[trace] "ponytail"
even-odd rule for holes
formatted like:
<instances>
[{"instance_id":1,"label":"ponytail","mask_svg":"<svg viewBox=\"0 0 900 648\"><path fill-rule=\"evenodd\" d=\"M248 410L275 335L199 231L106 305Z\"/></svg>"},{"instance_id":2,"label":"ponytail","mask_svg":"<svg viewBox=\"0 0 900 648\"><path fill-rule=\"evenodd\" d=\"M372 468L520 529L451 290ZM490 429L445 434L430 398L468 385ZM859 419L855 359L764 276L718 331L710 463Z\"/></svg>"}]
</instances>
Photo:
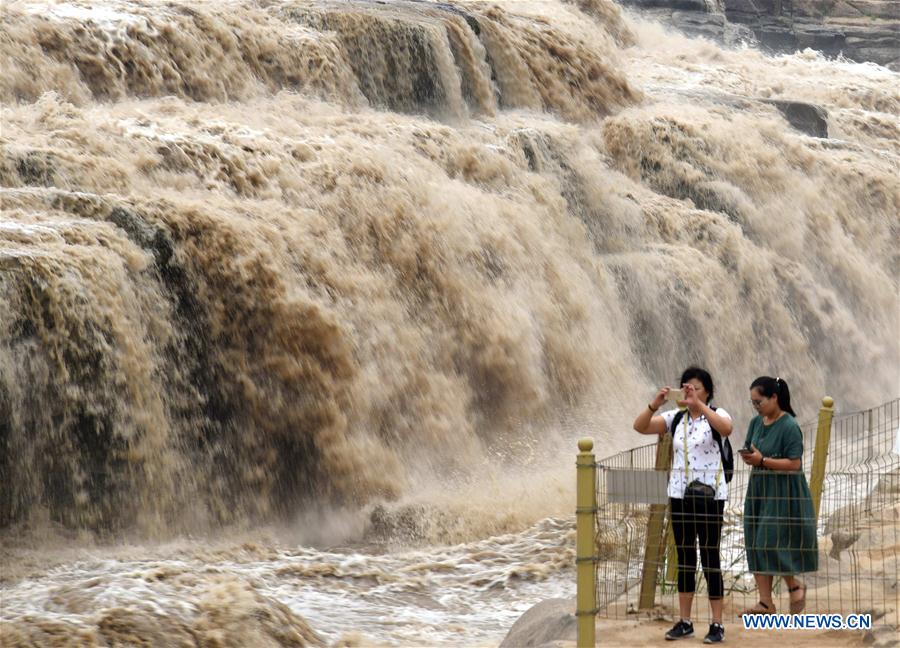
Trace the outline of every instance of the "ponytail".
<instances>
[{"instance_id":1,"label":"ponytail","mask_svg":"<svg viewBox=\"0 0 900 648\"><path fill-rule=\"evenodd\" d=\"M774 378L767 376L762 376L754 380L750 387L751 390L757 388L764 397L770 397L775 396L781 409L796 418L796 415L791 406L790 399L790 393L788 385L784 380L779 377Z\"/></svg>"}]
</instances>

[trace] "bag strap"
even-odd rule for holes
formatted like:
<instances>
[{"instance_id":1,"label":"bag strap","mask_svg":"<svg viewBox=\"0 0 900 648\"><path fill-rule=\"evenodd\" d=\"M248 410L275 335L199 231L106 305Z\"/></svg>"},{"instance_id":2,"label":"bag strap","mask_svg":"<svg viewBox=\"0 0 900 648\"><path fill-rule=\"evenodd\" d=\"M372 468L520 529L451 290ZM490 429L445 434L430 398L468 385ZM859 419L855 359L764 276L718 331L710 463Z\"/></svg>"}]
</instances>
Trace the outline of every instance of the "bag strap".
<instances>
[{"instance_id":1,"label":"bag strap","mask_svg":"<svg viewBox=\"0 0 900 648\"><path fill-rule=\"evenodd\" d=\"M710 423L710 428L713 438L716 442L720 451L720 455L722 459L723 465L725 460L725 456L723 442L721 434L713 427L712 423ZM719 408L713 407L713 412L718 412Z\"/></svg>"},{"instance_id":2,"label":"bag strap","mask_svg":"<svg viewBox=\"0 0 900 648\"><path fill-rule=\"evenodd\" d=\"M674 439L675 430L680 422L684 420L685 439L684 446L685 476L686 484L688 479L689 459L688 450L687 419L686 415L687 409L677 411L672 422L671 430ZM716 477L716 489L718 490L724 470L725 456L721 435L714 427L711 422L707 419L713 438L719 448L720 454L720 465ZM719 408L715 407L710 408L716 413Z\"/></svg>"},{"instance_id":3,"label":"bag strap","mask_svg":"<svg viewBox=\"0 0 900 648\"><path fill-rule=\"evenodd\" d=\"M685 478L687 481L687 472L689 461L687 446L687 420L685 416L687 409L679 409L673 418L669 431L672 435L674 442L675 433L679 424L683 419L685 426L684 460L685 468Z\"/></svg>"},{"instance_id":4,"label":"bag strap","mask_svg":"<svg viewBox=\"0 0 900 648\"><path fill-rule=\"evenodd\" d=\"M718 490L724 472L725 454L721 434L717 431L716 431L711 422L707 419L710 429L713 438L716 442L720 452L720 466L716 476L716 489ZM719 408L713 407L713 411L717 412Z\"/></svg>"}]
</instances>

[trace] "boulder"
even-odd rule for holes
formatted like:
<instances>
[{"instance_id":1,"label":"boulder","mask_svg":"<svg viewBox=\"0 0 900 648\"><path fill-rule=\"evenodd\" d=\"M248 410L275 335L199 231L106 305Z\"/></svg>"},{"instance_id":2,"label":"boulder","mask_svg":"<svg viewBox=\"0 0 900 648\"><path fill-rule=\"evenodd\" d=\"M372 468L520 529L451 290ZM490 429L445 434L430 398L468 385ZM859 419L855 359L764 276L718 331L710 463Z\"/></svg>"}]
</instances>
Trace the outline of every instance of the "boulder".
<instances>
[{"instance_id":1,"label":"boulder","mask_svg":"<svg viewBox=\"0 0 900 648\"><path fill-rule=\"evenodd\" d=\"M671 16L672 24L689 36L701 36L711 40L723 40L725 25L725 21L724 16L717 14L703 13L691 11L673 11Z\"/></svg>"},{"instance_id":2,"label":"boulder","mask_svg":"<svg viewBox=\"0 0 900 648\"><path fill-rule=\"evenodd\" d=\"M827 121L827 112L821 107L811 104L801 102L778 100L769 100L766 102L775 106L786 118L792 127L813 137L828 138Z\"/></svg>"},{"instance_id":3,"label":"boulder","mask_svg":"<svg viewBox=\"0 0 900 648\"><path fill-rule=\"evenodd\" d=\"M840 556L841 552L854 545L860 537L860 533L852 533L841 530L836 530L831 535L831 542L832 546L828 556L840 561Z\"/></svg>"},{"instance_id":4,"label":"boulder","mask_svg":"<svg viewBox=\"0 0 900 648\"><path fill-rule=\"evenodd\" d=\"M524 613L513 625L500 645L500 648L512 648L549 647L560 641L574 641L577 637L577 624L574 612L576 606L574 599L548 599L537 604Z\"/></svg>"}]
</instances>

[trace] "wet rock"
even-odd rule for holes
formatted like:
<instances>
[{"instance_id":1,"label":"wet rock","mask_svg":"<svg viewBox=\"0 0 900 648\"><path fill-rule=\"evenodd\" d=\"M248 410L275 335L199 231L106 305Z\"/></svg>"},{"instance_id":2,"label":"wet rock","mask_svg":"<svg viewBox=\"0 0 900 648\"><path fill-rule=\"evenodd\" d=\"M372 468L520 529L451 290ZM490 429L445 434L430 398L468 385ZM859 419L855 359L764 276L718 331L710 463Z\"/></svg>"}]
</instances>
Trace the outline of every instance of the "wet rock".
<instances>
[{"instance_id":1,"label":"wet rock","mask_svg":"<svg viewBox=\"0 0 900 648\"><path fill-rule=\"evenodd\" d=\"M143 248L149 248L156 232L155 228L149 224L146 220L134 212L121 206L117 206L111 209L108 219L119 227L123 229L131 240Z\"/></svg>"},{"instance_id":2,"label":"wet rock","mask_svg":"<svg viewBox=\"0 0 900 648\"><path fill-rule=\"evenodd\" d=\"M703 37L712 40L723 40L725 32L725 17L719 14L704 13L693 11L676 10L671 13L671 20L674 25L688 36Z\"/></svg>"},{"instance_id":3,"label":"wet rock","mask_svg":"<svg viewBox=\"0 0 900 648\"><path fill-rule=\"evenodd\" d=\"M704 13L708 11L707 5L705 0L631 0L628 4L642 8L670 8L674 10L702 12Z\"/></svg>"},{"instance_id":4,"label":"wet rock","mask_svg":"<svg viewBox=\"0 0 900 648\"><path fill-rule=\"evenodd\" d=\"M674 27L689 36L700 36L728 44L754 41L771 52L784 53L810 48L834 57L840 55L858 62L873 62L900 71L900 0L871 0L851 3L837 0L724 0L720 3L707 3L702 0L623 0L623 4L636 8L649 17Z\"/></svg>"},{"instance_id":5,"label":"wet rock","mask_svg":"<svg viewBox=\"0 0 900 648\"><path fill-rule=\"evenodd\" d=\"M860 535L859 533L852 533L844 531L836 531L831 534L832 546L831 550L828 554L833 558L840 560L840 553L850 547L859 539Z\"/></svg>"},{"instance_id":6,"label":"wet rock","mask_svg":"<svg viewBox=\"0 0 900 648\"><path fill-rule=\"evenodd\" d=\"M795 29L796 45L798 49L810 48L825 52L841 51L846 45L846 36L843 29L812 23L803 24L798 22L798 24L802 24L802 29Z\"/></svg>"},{"instance_id":7,"label":"wet rock","mask_svg":"<svg viewBox=\"0 0 900 648\"><path fill-rule=\"evenodd\" d=\"M792 127L813 137L828 138L827 119L827 111L816 105L800 102L776 100L766 101L775 106L785 117Z\"/></svg>"},{"instance_id":8,"label":"wet rock","mask_svg":"<svg viewBox=\"0 0 900 648\"><path fill-rule=\"evenodd\" d=\"M864 645L880 648L896 647L900 646L900 639L898 639L898 629L889 625L881 625L876 628L871 630L867 630L862 640Z\"/></svg>"},{"instance_id":9,"label":"wet rock","mask_svg":"<svg viewBox=\"0 0 900 648\"><path fill-rule=\"evenodd\" d=\"M37 151L30 151L23 154L15 160L15 168L21 183L27 186L54 186L56 178L55 166L52 154Z\"/></svg>"},{"instance_id":10,"label":"wet rock","mask_svg":"<svg viewBox=\"0 0 900 648\"><path fill-rule=\"evenodd\" d=\"M712 10L705 2L689 0L624 0L624 4L637 8L644 16L675 28L689 37L701 37L716 42L728 45L754 41L753 32L745 27L728 21L724 14Z\"/></svg>"},{"instance_id":11,"label":"wet rock","mask_svg":"<svg viewBox=\"0 0 900 648\"><path fill-rule=\"evenodd\" d=\"M560 641L574 641L577 637L577 621L574 611L576 606L574 599L548 599L537 604L524 613L513 625L500 645L500 648L520 648L548 646Z\"/></svg>"},{"instance_id":12,"label":"wet rock","mask_svg":"<svg viewBox=\"0 0 900 648\"><path fill-rule=\"evenodd\" d=\"M434 7L462 17L464 19L477 37L481 34L481 28L476 17L472 14L457 6L443 2L436 2Z\"/></svg>"},{"instance_id":13,"label":"wet rock","mask_svg":"<svg viewBox=\"0 0 900 648\"><path fill-rule=\"evenodd\" d=\"M829 56L843 56L859 62L870 61L895 69L900 69L900 0L873 0L869 2L852 3L816 0L724 0L724 13L729 21L748 25L763 46L777 52L790 52L808 47L820 51Z\"/></svg>"}]
</instances>

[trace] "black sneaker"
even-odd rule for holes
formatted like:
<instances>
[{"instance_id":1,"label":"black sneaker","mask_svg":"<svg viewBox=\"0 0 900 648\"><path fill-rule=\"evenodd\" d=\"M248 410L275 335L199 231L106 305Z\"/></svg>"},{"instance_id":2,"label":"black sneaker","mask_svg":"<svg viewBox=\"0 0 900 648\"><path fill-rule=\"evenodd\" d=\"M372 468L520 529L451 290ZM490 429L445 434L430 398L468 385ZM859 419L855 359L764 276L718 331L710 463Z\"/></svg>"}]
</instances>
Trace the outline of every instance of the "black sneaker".
<instances>
[{"instance_id":1,"label":"black sneaker","mask_svg":"<svg viewBox=\"0 0 900 648\"><path fill-rule=\"evenodd\" d=\"M692 623L679 620L673 627L673 628L666 633L665 638L667 640L676 640L693 636L694 632Z\"/></svg>"},{"instance_id":2,"label":"black sneaker","mask_svg":"<svg viewBox=\"0 0 900 648\"><path fill-rule=\"evenodd\" d=\"M703 642L706 644L720 643L724 641L724 628L722 624L714 623L710 625L709 633L705 637Z\"/></svg>"}]
</instances>

